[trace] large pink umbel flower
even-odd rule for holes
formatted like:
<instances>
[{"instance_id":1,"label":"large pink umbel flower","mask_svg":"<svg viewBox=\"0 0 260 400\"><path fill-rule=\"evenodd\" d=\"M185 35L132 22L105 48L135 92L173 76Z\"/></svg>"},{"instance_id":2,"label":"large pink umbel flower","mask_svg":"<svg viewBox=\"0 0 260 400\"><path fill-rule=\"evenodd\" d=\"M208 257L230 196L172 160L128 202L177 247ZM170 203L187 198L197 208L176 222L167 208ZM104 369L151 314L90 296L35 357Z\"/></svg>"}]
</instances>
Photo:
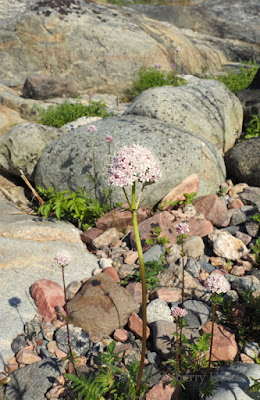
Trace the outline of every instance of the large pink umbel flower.
<instances>
[{"instance_id":1,"label":"large pink umbel flower","mask_svg":"<svg viewBox=\"0 0 260 400\"><path fill-rule=\"evenodd\" d=\"M108 183L117 186L122 187L130 185L133 185L134 182L140 182L144 184L153 183L158 180L161 176L160 168L158 163L153 155L150 150L145 147L138 145L132 145L130 146L124 146L113 158L107 170L109 175L108 179Z\"/></svg>"},{"instance_id":2,"label":"large pink umbel flower","mask_svg":"<svg viewBox=\"0 0 260 400\"><path fill-rule=\"evenodd\" d=\"M208 290L209 291L213 293L219 294L220 293L225 293L231 289L230 284L227 280L223 275L215 274L217 275L210 275L206 280L206 286Z\"/></svg>"},{"instance_id":3,"label":"large pink umbel flower","mask_svg":"<svg viewBox=\"0 0 260 400\"><path fill-rule=\"evenodd\" d=\"M54 258L54 262L55 261L57 265L61 266L65 266L68 265L70 259L70 255L68 251L64 250L61 250L60 252L59 250Z\"/></svg>"}]
</instances>

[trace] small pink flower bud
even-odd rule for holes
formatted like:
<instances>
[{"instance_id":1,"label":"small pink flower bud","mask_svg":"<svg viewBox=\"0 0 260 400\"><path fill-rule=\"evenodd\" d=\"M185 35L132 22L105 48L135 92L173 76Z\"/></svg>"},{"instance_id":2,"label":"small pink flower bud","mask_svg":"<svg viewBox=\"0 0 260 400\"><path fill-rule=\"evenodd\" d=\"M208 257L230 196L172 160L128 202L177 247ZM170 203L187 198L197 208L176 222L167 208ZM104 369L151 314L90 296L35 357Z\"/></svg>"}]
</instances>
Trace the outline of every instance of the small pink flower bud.
<instances>
[{"instance_id":1,"label":"small pink flower bud","mask_svg":"<svg viewBox=\"0 0 260 400\"><path fill-rule=\"evenodd\" d=\"M113 140L114 140L112 136L107 136L106 138L106 142L109 143L113 142Z\"/></svg>"},{"instance_id":2,"label":"small pink flower bud","mask_svg":"<svg viewBox=\"0 0 260 400\"><path fill-rule=\"evenodd\" d=\"M186 316L187 315L187 311L184 309L180 307L176 306L171 309L171 316L172 314L173 318L177 318L176 319L179 317L181 318Z\"/></svg>"},{"instance_id":3,"label":"small pink flower bud","mask_svg":"<svg viewBox=\"0 0 260 400\"><path fill-rule=\"evenodd\" d=\"M59 250L54 258L54 261L60 266L64 266L68 265L70 257L70 256L69 252L65 250L61 250L60 252Z\"/></svg>"},{"instance_id":4,"label":"small pink flower bud","mask_svg":"<svg viewBox=\"0 0 260 400\"><path fill-rule=\"evenodd\" d=\"M96 132L97 130L96 126L94 125L89 125L87 129L87 131L92 132Z\"/></svg>"},{"instance_id":5,"label":"small pink flower bud","mask_svg":"<svg viewBox=\"0 0 260 400\"><path fill-rule=\"evenodd\" d=\"M185 222L181 222L176 226L176 230L179 235L188 233L189 231L189 227L187 223Z\"/></svg>"}]
</instances>

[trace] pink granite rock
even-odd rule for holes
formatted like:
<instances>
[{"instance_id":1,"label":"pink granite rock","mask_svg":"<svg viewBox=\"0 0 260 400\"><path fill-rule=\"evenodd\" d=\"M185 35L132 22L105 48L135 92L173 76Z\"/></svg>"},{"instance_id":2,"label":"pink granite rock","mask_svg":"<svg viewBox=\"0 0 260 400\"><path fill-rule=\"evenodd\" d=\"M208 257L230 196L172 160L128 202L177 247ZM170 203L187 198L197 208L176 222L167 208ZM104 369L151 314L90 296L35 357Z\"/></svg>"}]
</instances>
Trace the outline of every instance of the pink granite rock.
<instances>
[{"instance_id":1,"label":"pink granite rock","mask_svg":"<svg viewBox=\"0 0 260 400\"><path fill-rule=\"evenodd\" d=\"M181 298L181 289L176 288L171 289L167 288L160 288L150 294L150 298L153 299L159 298L160 299L168 303L179 301Z\"/></svg>"},{"instance_id":2,"label":"pink granite rock","mask_svg":"<svg viewBox=\"0 0 260 400\"><path fill-rule=\"evenodd\" d=\"M113 267L106 267L103 271L103 273L108 275L109 276L116 282L120 282L120 279L118 274L115 268Z\"/></svg>"},{"instance_id":3,"label":"pink granite rock","mask_svg":"<svg viewBox=\"0 0 260 400\"><path fill-rule=\"evenodd\" d=\"M173 395L175 391L175 388L171 385L171 381L170 377L165 376L159 383L154 386L150 390L146 395L146 400L171 400L173 399Z\"/></svg>"},{"instance_id":4,"label":"pink granite rock","mask_svg":"<svg viewBox=\"0 0 260 400\"><path fill-rule=\"evenodd\" d=\"M139 338L142 338L143 320L135 313L133 313L129 318L128 322L128 326L131 331ZM150 330L148 326L146 328L146 337L147 339L150 335Z\"/></svg>"},{"instance_id":5,"label":"pink granite rock","mask_svg":"<svg viewBox=\"0 0 260 400\"><path fill-rule=\"evenodd\" d=\"M216 195L212 194L213 195L208 195L200 197L193 202L193 204L198 214L202 213L206 220L210 221L214 226L219 227L224 227L228 225L230 221L230 218L228 214L226 205L222 199Z\"/></svg>"},{"instance_id":6,"label":"pink granite rock","mask_svg":"<svg viewBox=\"0 0 260 400\"><path fill-rule=\"evenodd\" d=\"M55 310L55 306L63 307L65 302L64 301L64 293L62 287L57 283L46 279L42 279L35 282L30 288L30 293L35 302L38 309L39 314L44 317L44 322L49 322L55 319L57 319L57 315Z\"/></svg>"},{"instance_id":7,"label":"pink granite rock","mask_svg":"<svg viewBox=\"0 0 260 400\"><path fill-rule=\"evenodd\" d=\"M81 234L81 239L84 243L88 244L92 243L92 241L102 234L104 231L101 229L95 228L97 227L93 227L89 229Z\"/></svg>"},{"instance_id":8,"label":"pink granite rock","mask_svg":"<svg viewBox=\"0 0 260 400\"><path fill-rule=\"evenodd\" d=\"M214 326L213 347L212 352L212 361L225 361L234 360L238 351L238 347L235 338L235 334L229 329L215 323ZM210 334L211 332L212 322L208 321L202 328L203 332Z\"/></svg>"},{"instance_id":9,"label":"pink granite rock","mask_svg":"<svg viewBox=\"0 0 260 400\"><path fill-rule=\"evenodd\" d=\"M162 200L160 204L160 205L164 211L172 209L174 207L171 205L166 205L177 200L185 200L185 198L184 194L187 193L192 193L196 192L197 194L199 187L199 178L197 174L193 174L189 176L184 180L177 186L172 189Z\"/></svg>"},{"instance_id":10,"label":"pink granite rock","mask_svg":"<svg viewBox=\"0 0 260 400\"><path fill-rule=\"evenodd\" d=\"M17 354L16 355L16 359L19 364L31 364L35 362L40 361L42 360L34 350L33 352L33 346L28 346L19 350Z\"/></svg>"},{"instance_id":11,"label":"pink granite rock","mask_svg":"<svg viewBox=\"0 0 260 400\"><path fill-rule=\"evenodd\" d=\"M119 342L125 342L128 338L128 334L127 330L126 330L122 328L119 328L115 330L114 335L114 339Z\"/></svg>"},{"instance_id":12,"label":"pink granite rock","mask_svg":"<svg viewBox=\"0 0 260 400\"><path fill-rule=\"evenodd\" d=\"M115 228L110 228L104 232L92 241L92 245L97 249L99 249L104 246L109 246L112 242L117 241L122 237L122 234Z\"/></svg>"}]
</instances>

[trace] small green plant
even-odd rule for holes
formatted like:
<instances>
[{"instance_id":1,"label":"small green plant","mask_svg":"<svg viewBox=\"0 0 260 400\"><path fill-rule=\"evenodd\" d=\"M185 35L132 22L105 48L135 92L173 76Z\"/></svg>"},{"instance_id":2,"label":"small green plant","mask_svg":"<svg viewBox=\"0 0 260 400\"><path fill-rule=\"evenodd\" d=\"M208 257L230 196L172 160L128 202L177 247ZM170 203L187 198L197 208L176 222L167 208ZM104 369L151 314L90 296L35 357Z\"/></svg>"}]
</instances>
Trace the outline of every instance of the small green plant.
<instances>
[{"instance_id":1,"label":"small green plant","mask_svg":"<svg viewBox=\"0 0 260 400\"><path fill-rule=\"evenodd\" d=\"M193 201L197 194L197 192L194 192L190 193L185 193L182 195L186 198L182 200L168 201L165 200L162 204L159 205L159 210L161 210L165 207L169 206L176 207L183 207L183 206L192 204Z\"/></svg>"},{"instance_id":2,"label":"small green plant","mask_svg":"<svg viewBox=\"0 0 260 400\"><path fill-rule=\"evenodd\" d=\"M250 220L251 218L252 220L257 222L260 223L260 213L257 213L252 216L250 216Z\"/></svg>"},{"instance_id":3,"label":"small green plant","mask_svg":"<svg viewBox=\"0 0 260 400\"><path fill-rule=\"evenodd\" d=\"M112 341L107 348L107 351L99 354L99 368L95 376L91 376L87 378L83 375L78 376L78 377L73 374L65 374L65 376L69 382L69 388L72 388L71 392L75 397L72 399L87 400L103 400L107 399L114 400L136 400L136 384L139 367L139 362L137 361L128 363L125 367L122 362L123 355L119 353L115 352L116 343ZM148 388L144 381L142 382L138 399L143 399Z\"/></svg>"},{"instance_id":4,"label":"small green plant","mask_svg":"<svg viewBox=\"0 0 260 400\"><path fill-rule=\"evenodd\" d=\"M222 75L215 78L224 84L225 84L230 91L236 94L238 92L243 89L247 88L252 81L257 71L258 67L257 63L254 61L255 60L244 63L241 62L241 65L239 69L239 72L230 71L227 75Z\"/></svg>"},{"instance_id":5,"label":"small green plant","mask_svg":"<svg viewBox=\"0 0 260 400\"><path fill-rule=\"evenodd\" d=\"M260 114L255 114L257 115L252 115L247 127L246 135L243 137L246 139L250 139L255 138L260 136Z\"/></svg>"},{"instance_id":6,"label":"small green plant","mask_svg":"<svg viewBox=\"0 0 260 400\"><path fill-rule=\"evenodd\" d=\"M257 264L259 265L260 263L260 238L259 236L256 240L256 242L254 246L253 247L253 251L255 255L256 263Z\"/></svg>"},{"instance_id":7,"label":"small green plant","mask_svg":"<svg viewBox=\"0 0 260 400\"><path fill-rule=\"evenodd\" d=\"M142 92L152 87L158 87L168 85L174 86L178 86L186 84L185 80L176 76L174 71L166 72L162 70L158 67L154 67L142 68L139 70L137 79L133 83L131 87L125 91L123 100L127 101L131 101L138 95Z\"/></svg>"},{"instance_id":8,"label":"small green plant","mask_svg":"<svg viewBox=\"0 0 260 400\"><path fill-rule=\"evenodd\" d=\"M65 101L65 102L57 106L50 106L46 109L39 107L38 109L39 119L39 123L45 125L52 126L58 128L81 117L85 116L87 117L94 116L98 116L104 118L112 114L107 113L105 104L101 101L98 102L90 101L88 106L78 102L79 103L73 104Z\"/></svg>"},{"instance_id":9,"label":"small green plant","mask_svg":"<svg viewBox=\"0 0 260 400\"><path fill-rule=\"evenodd\" d=\"M57 192L52 187L48 189L37 187L38 192L44 200L44 204L38 208L38 214L44 216L46 219L53 216L60 220L65 220L70 222L79 228L86 230L88 227L93 226L96 220L110 210L109 204L105 204L101 205L99 201L90 197L81 187L76 193L68 190Z\"/></svg>"},{"instance_id":10,"label":"small green plant","mask_svg":"<svg viewBox=\"0 0 260 400\"><path fill-rule=\"evenodd\" d=\"M228 189L228 187L222 187L221 189L220 187L216 194L220 197L225 196L226 193Z\"/></svg>"},{"instance_id":11,"label":"small green plant","mask_svg":"<svg viewBox=\"0 0 260 400\"><path fill-rule=\"evenodd\" d=\"M165 260L163 256L161 255L159 259L159 260L150 261L145 263L145 267L146 283L147 289L150 291L156 288L159 284L159 280L158 275L165 270L166 261ZM121 280L121 285L125 286L126 285L131 281L141 282L141 274L140 270L138 270L132 275L128 275L122 282Z\"/></svg>"},{"instance_id":12,"label":"small green plant","mask_svg":"<svg viewBox=\"0 0 260 400\"><path fill-rule=\"evenodd\" d=\"M165 236L162 236L160 237L162 230L158 225L157 227L153 228L152 232L153 238L148 239L146 240L146 244L150 245L154 245L155 243L159 244L163 246L168 243L169 243L169 239Z\"/></svg>"}]
</instances>

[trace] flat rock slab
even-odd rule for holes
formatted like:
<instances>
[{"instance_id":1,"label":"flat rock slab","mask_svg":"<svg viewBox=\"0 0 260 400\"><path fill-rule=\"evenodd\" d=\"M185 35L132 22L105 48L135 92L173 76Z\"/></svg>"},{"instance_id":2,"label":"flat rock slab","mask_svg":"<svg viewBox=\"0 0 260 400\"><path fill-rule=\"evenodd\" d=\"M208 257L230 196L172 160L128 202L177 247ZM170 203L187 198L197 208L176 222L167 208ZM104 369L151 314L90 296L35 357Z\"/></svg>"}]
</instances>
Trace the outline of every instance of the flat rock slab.
<instances>
[{"instance_id":1,"label":"flat rock slab","mask_svg":"<svg viewBox=\"0 0 260 400\"><path fill-rule=\"evenodd\" d=\"M13 355L10 345L12 340L21 332L26 321L31 320L37 312L29 293L29 287L38 279L50 279L62 285L61 269L53 263L54 257L59 250L66 249L70 254L70 263L65 269L65 279L67 285L73 281L90 277L93 269L97 268L98 264L95 256L89 253L80 238L80 231L69 223L54 220L48 221L33 215L19 214L19 210L2 197L0 204L0 211L5 215L0 215L0 277L1 285L0 300L1 304L0 327L0 372L4 365Z\"/></svg>"}]
</instances>

